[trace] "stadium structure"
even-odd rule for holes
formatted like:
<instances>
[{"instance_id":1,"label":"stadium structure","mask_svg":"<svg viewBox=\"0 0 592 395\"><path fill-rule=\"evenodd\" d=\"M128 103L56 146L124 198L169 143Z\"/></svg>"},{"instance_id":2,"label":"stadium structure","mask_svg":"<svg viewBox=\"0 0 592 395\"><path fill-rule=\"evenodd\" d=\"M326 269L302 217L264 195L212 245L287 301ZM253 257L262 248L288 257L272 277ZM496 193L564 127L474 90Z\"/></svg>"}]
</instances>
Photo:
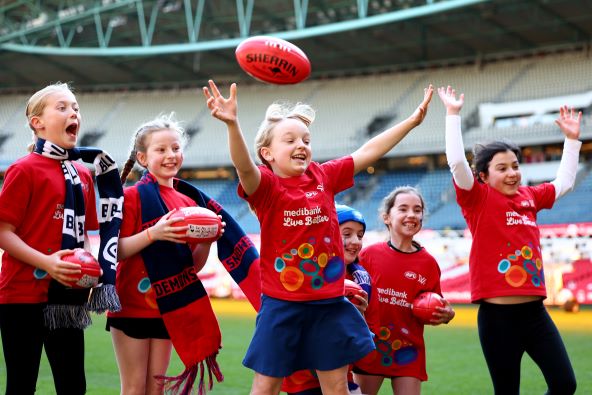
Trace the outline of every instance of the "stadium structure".
<instances>
[{"instance_id":1,"label":"stadium structure","mask_svg":"<svg viewBox=\"0 0 592 395\"><path fill-rule=\"evenodd\" d=\"M166 0L36 1L0 1L0 170L24 154L32 135L25 125L24 104L32 92L56 80L73 84L83 115L80 145L96 145L108 150L120 164L128 157L130 135L139 124L159 114L174 111L190 136L181 177L189 179L224 205L252 235L259 232L257 221L236 194L237 179L227 152L225 127L210 116L200 88L213 78L226 92L231 81L238 83L241 124L247 141L252 141L267 106L277 100L309 102L318 112L312 128L314 156L319 162L351 153L378 131L407 117L421 100L424 87L452 85L465 95L463 134L468 157L475 142L506 138L521 145L523 156L523 183L535 184L553 179L561 156L563 136L554 123L560 105L566 104L584 112L581 159L575 190L539 215L548 266L558 265L557 290L565 285L560 274L571 271L574 292L583 303L592 303L592 283L581 281L574 273L574 262L588 261L592 252L592 166L592 0L359 0L287 1L267 0ZM359 208L369 221L370 239L383 237L383 226L376 213L381 200L395 185L417 185L425 196L429 214L424 222L426 245L445 266L463 274L468 252L466 226L458 207L444 153L444 108L434 97L426 120L380 161L356 177L356 186L338 196L339 201ZM240 69L234 58L234 48L245 38L256 35L271 35L291 41L305 51L312 63L312 76L304 82L293 86L268 85L254 80Z\"/></svg>"}]
</instances>

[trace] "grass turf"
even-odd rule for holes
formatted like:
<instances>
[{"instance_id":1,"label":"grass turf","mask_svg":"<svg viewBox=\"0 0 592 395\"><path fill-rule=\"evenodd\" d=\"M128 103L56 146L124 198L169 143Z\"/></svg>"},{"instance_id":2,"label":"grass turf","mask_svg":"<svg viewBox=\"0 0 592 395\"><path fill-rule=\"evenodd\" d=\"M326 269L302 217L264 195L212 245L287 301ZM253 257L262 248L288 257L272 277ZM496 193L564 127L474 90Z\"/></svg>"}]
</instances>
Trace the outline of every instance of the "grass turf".
<instances>
[{"instance_id":1,"label":"grass turf","mask_svg":"<svg viewBox=\"0 0 592 395\"><path fill-rule=\"evenodd\" d=\"M422 393L444 395L483 394L492 393L492 388L480 347L476 327L476 306L455 306L458 315L449 326L426 327L427 365L429 380L422 385ZM217 395L248 394L252 379L252 372L242 366L241 362L253 332L255 316L247 302L214 299L213 303L222 329L224 346L218 359L226 379L221 383L216 383L211 393ZM592 394L592 371L591 367L592 343L592 309L585 309L575 315L555 309L550 309L553 318L560 330L576 373L578 384L577 394ZM86 332L86 365L88 394L101 395L119 394L119 377L109 333L104 330L104 316L93 316L94 323ZM542 375L530 358L525 355L522 365L521 395L544 393L546 388ZM37 394L55 394L51 372L45 357L43 357L37 385ZM174 354L168 373L173 376L184 370L181 362ZM0 366L0 393L5 391L5 367L3 362ZM380 395L390 394L390 384L384 382Z\"/></svg>"}]
</instances>

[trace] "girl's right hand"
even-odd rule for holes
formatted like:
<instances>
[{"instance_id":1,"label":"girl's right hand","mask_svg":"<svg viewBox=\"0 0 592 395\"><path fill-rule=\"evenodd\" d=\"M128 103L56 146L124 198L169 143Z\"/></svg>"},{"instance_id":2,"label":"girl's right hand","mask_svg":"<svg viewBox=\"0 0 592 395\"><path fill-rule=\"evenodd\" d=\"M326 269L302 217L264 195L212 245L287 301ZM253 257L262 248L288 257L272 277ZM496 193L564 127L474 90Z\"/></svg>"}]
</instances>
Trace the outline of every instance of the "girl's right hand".
<instances>
[{"instance_id":1,"label":"girl's right hand","mask_svg":"<svg viewBox=\"0 0 592 395\"><path fill-rule=\"evenodd\" d=\"M66 286L71 288L71 282L75 282L78 278L72 276L81 273L81 266L76 263L69 262L62 260L63 256L73 253L73 250L65 249L66 250L61 250L47 256L47 261L42 269L46 271L53 279Z\"/></svg>"},{"instance_id":2,"label":"girl's right hand","mask_svg":"<svg viewBox=\"0 0 592 395\"><path fill-rule=\"evenodd\" d=\"M203 87L204 95L206 99L206 104L211 111L211 115L227 124L237 122L237 88L236 83L231 84L230 89L230 94L228 98L223 97L213 80L209 80L209 87Z\"/></svg>"},{"instance_id":3,"label":"girl's right hand","mask_svg":"<svg viewBox=\"0 0 592 395\"><path fill-rule=\"evenodd\" d=\"M151 227L147 229L148 230L151 241L162 240L169 241L181 244L186 244L186 241L182 239L185 237L185 232L189 227L188 225L182 226L171 226L175 223L183 220L183 217L179 217L171 218L172 214L178 210L174 209L162 216L158 222Z\"/></svg>"},{"instance_id":4,"label":"girl's right hand","mask_svg":"<svg viewBox=\"0 0 592 395\"><path fill-rule=\"evenodd\" d=\"M464 94L460 94L460 96L456 99L456 93L455 89L448 85L447 88L442 87L438 88L438 94L440 98L445 106L447 111L447 115L458 115L464 103Z\"/></svg>"}]
</instances>

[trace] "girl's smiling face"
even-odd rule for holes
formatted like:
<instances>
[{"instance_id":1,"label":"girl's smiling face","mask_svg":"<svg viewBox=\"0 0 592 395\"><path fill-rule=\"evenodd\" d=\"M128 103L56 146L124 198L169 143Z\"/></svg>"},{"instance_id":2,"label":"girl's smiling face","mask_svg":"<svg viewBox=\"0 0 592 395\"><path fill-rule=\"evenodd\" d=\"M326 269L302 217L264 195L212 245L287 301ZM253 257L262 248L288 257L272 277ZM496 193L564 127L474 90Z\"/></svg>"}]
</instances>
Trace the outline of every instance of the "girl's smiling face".
<instances>
[{"instance_id":1,"label":"girl's smiling face","mask_svg":"<svg viewBox=\"0 0 592 395\"><path fill-rule=\"evenodd\" d=\"M424 209L421 198L414 193L401 193L397 195L393 205L386 216L385 214L383 219L389 230L392 236L397 236L397 238L411 240L421 229L422 225Z\"/></svg>"},{"instance_id":2,"label":"girl's smiling face","mask_svg":"<svg viewBox=\"0 0 592 395\"><path fill-rule=\"evenodd\" d=\"M346 221L339 225L344 247L344 253L345 263L349 264L355 261L362 247L362 242L365 231L363 225L356 221Z\"/></svg>"},{"instance_id":3,"label":"girl's smiling face","mask_svg":"<svg viewBox=\"0 0 592 395\"><path fill-rule=\"evenodd\" d=\"M515 195L517 192L521 182L521 173L518 159L513 151L504 151L495 154L488 165L488 173L481 172L479 176L483 182L505 195Z\"/></svg>"},{"instance_id":4,"label":"girl's smiling face","mask_svg":"<svg viewBox=\"0 0 592 395\"><path fill-rule=\"evenodd\" d=\"M310 132L308 128L302 121L295 119L288 118L279 122L272 131L273 134L270 146L261 148L261 154L270 165L274 173L283 178L302 175L310 164L312 155L310 139Z\"/></svg>"},{"instance_id":5,"label":"girl's smiling face","mask_svg":"<svg viewBox=\"0 0 592 395\"><path fill-rule=\"evenodd\" d=\"M137 152L137 159L140 164L148 169L156 178L160 185L172 186L173 179L177 174L183 162L184 157L179 132L168 129L163 129L152 132L146 136L146 152Z\"/></svg>"}]
</instances>

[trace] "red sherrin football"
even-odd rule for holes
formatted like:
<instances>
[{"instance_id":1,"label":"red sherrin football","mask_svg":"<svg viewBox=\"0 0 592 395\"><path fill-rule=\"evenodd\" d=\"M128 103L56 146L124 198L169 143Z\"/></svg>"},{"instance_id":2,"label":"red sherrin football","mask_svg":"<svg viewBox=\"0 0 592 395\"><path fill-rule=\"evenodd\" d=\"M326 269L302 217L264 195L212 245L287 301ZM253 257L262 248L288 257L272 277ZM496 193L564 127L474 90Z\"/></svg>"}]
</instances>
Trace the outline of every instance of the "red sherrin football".
<instances>
[{"instance_id":1,"label":"red sherrin football","mask_svg":"<svg viewBox=\"0 0 592 395\"><path fill-rule=\"evenodd\" d=\"M184 226L188 225L189 229L185 233L186 237L183 239L189 243L196 243L211 242L216 240L222 235L222 224L220 219L217 214L207 208L194 206L192 207L185 207L179 209L170 217L173 218L181 217L183 220L173 223L173 226ZM178 233L183 234L183 232Z\"/></svg>"},{"instance_id":2,"label":"red sherrin football","mask_svg":"<svg viewBox=\"0 0 592 395\"><path fill-rule=\"evenodd\" d=\"M63 256L62 260L73 263L78 263L81 267L81 273L71 276L77 278L76 281L70 282L71 288L90 288L95 286L98 284L101 272L100 266L98 262L91 253L81 248L75 248L72 253Z\"/></svg>"},{"instance_id":3,"label":"red sherrin football","mask_svg":"<svg viewBox=\"0 0 592 395\"><path fill-rule=\"evenodd\" d=\"M346 279L344 280L345 296L350 302L359 306L360 302L356 297L355 299L354 295L361 295L363 290L361 286L352 280Z\"/></svg>"},{"instance_id":4,"label":"red sherrin football","mask_svg":"<svg viewBox=\"0 0 592 395\"><path fill-rule=\"evenodd\" d=\"M236 58L241 68L251 76L261 81L274 84L296 84L306 79L310 75L311 69L311 64L305 53L301 49L289 42L279 38L267 36L254 36L245 40L238 45L235 51Z\"/></svg>"},{"instance_id":5,"label":"red sherrin football","mask_svg":"<svg viewBox=\"0 0 592 395\"><path fill-rule=\"evenodd\" d=\"M425 324L429 324L431 319L433 319L432 313L437 312L436 307L444 307L444 301L443 303L442 298L439 294L432 292L422 292L414 299L413 304L412 312L415 317L421 322Z\"/></svg>"}]
</instances>

